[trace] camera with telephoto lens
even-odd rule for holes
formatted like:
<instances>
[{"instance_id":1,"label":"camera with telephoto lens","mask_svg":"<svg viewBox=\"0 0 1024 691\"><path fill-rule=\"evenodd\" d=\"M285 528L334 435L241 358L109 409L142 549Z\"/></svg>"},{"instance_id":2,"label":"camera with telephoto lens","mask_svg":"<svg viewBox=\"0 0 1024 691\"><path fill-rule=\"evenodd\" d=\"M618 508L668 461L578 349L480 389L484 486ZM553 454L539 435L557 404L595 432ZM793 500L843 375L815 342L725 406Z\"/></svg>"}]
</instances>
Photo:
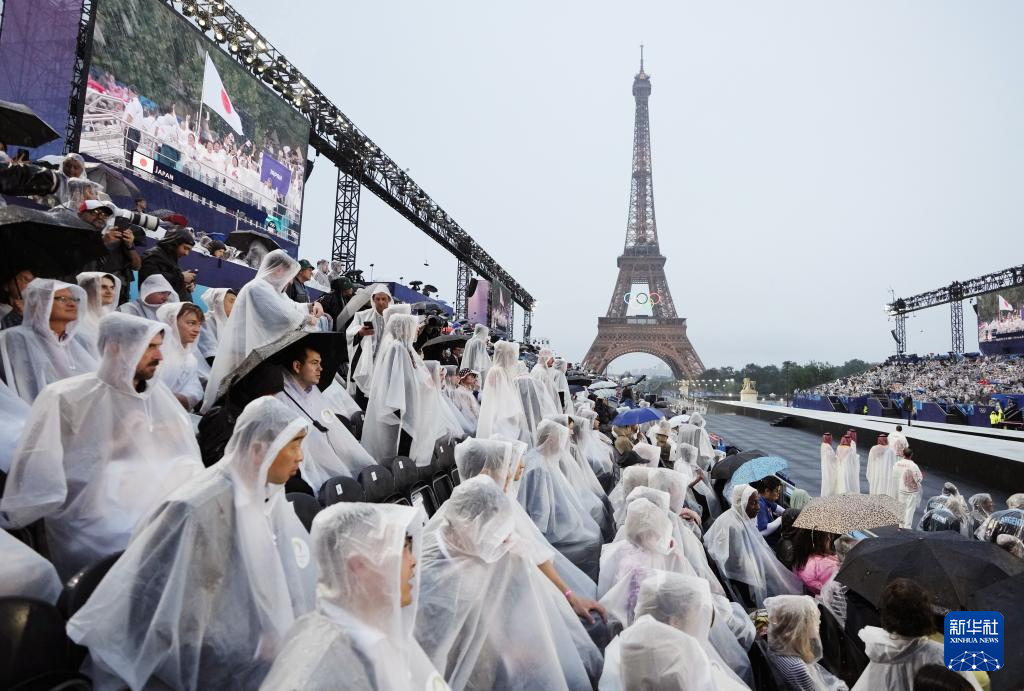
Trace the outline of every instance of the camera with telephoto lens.
<instances>
[{"instance_id":1,"label":"camera with telephoto lens","mask_svg":"<svg viewBox=\"0 0 1024 691\"><path fill-rule=\"evenodd\" d=\"M31 164L18 165L0 164L0 193L12 196L44 196L56 193L59 187L59 178L55 171L47 167Z\"/></svg>"},{"instance_id":2,"label":"camera with telephoto lens","mask_svg":"<svg viewBox=\"0 0 1024 691\"><path fill-rule=\"evenodd\" d=\"M128 224L139 226L146 230L155 231L159 226L160 220L158 217L146 214L118 208L114 214L115 219L125 219Z\"/></svg>"}]
</instances>

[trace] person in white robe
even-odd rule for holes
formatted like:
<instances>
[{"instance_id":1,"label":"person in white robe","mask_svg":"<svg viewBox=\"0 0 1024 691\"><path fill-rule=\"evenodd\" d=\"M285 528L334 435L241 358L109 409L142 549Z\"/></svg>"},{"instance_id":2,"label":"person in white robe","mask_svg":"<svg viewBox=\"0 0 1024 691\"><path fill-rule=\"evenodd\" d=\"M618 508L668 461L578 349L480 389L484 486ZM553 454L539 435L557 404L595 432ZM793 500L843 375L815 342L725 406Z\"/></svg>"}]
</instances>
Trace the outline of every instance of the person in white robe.
<instances>
[{"instance_id":1,"label":"person in white robe","mask_svg":"<svg viewBox=\"0 0 1024 691\"><path fill-rule=\"evenodd\" d=\"M714 559L721 574L749 591L749 598L756 607L762 607L765 598L775 595L790 594L800 594L804 591L802 582L780 562L758 531L756 519L759 508L759 495L753 487L741 484L733 487L731 508L720 515L704 536L704 543L710 557Z\"/></svg>"},{"instance_id":2,"label":"person in white robe","mask_svg":"<svg viewBox=\"0 0 1024 691\"><path fill-rule=\"evenodd\" d=\"M824 653L820 634L820 613L814 599L805 595L782 595L766 598L765 605L768 615L767 642L770 662L789 688L797 688L809 691L847 691L847 685L818 664Z\"/></svg>"},{"instance_id":3,"label":"person in white robe","mask_svg":"<svg viewBox=\"0 0 1024 691\"><path fill-rule=\"evenodd\" d=\"M839 463L837 452L832 446L832 433L823 433L820 449L821 469L821 497L845 493L845 474Z\"/></svg>"},{"instance_id":4,"label":"person in white robe","mask_svg":"<svg viewBox=\"0 0 1024 691\"><path fill-rule=\"evenodd\" d=\"M555 386L556 394L559 400L561 411L566 414L572 415L574 411L574 405L572 401L572 394L567 379L568 362L560 358L556 358L552 370L552 376Z\"/></svg>"},{"instance_id":5,"label":"person in white robe","mask_svg":"<svg viewBox=\"0 0 1024 691\"><path fill-rule=\"evenodd\" d=\"M912 449L908 448L903 449L903 456L894 464L892 474L892 485L895 491L895 498L897 502L897 515L900 519L900 527L910 529L914 527L914 516L921 502L923 490L923 476L918 465L914 462Z\"/></svg>"},{"instance_id":6,"label":"person in white robe","mask_svg":"<svg viewBox=\"0 0 1024 691\"><path fill-rule=\"evenodd\" d=\"M79 273L76 277L77 284L85 290L86 296L85 302L79 304L79 332L94 344L98 336L98 323L103 316L117 310L118 304L118 299L121 294L121 280L117 276L108 273L91 271Z\"/></svg>"},{"instance_id":7,"label":"person in white robe","mask_svg":"<svg viewBox=\"0 0 1024 691\"><path fill-rule=\"evenodd\" d=\"M836 451L837 482L836 493L843 494L851 493L859 494L859 461L852 445L852 439L844 434Z\"/></svg>"},{"instance_id":8,"label":"person in white robe","mask_svg":"<svg viewBox=\"0 0 1024 691\"><path fill-rule=\"evenodd\" d=\"M530 375L542 383L556 409L560 411L564 409L559 396L556 381L557 372L554 368L555 360L552 350L548 348L542 348L538 354L537 362L530 372Z\"/></svg>"},{"instance_id":9,"label":"person in white robe","mask_svg":"<svg viewBox=\"0 0 1024 691\"><path fill-rule=\"evenodd\" d=\"M282 691L286 689L309 691L333 691L341 687L370 691L445 690L450 688L412 635L419 598L419 564L422 547L422 525L425 517L421 510L392 504L339 503L322 510L314 519L311 537L313 555L318 566L316 610L297 619L261 687L265 691Z\"/></svg>"},{"instance_id":10,"label":"person in white robe","mask_svg":"<svg viewBox=\"0 0 1024 691\"><path fill-rule=\"evenodd\" d=\"M197 347L201 356L208 360L215 358L218 350L220 333L224 330L233 308L237 295L235 290L227 288L210 288L202 293L201 298L208 307L203 324Z\"/></svg>"},{"instance_id":11,"label":"person in white robe","mask_svg":"<svg viewBox=\"0 0 1024 691\"><path fill-rule=\"evenodd\" d=\"M382 341L385 336L385 312L391 304L392 297L387 286L383 284L376 284L370 289L371 307L356 312L346 331L346 337L349 360L348 380L347 384L349 393L355 397L357 401L368 396L376 360L381 348Z\"/></svg>"},{"instance_id":12,"label":"person in white robe","mask_svg":"<svg viewBox=\"0 0 1024 691\"><path fill-rule=\"evenodd\" d=\"M455 691L488 691L492 689L551 689L589 691L601 673L601 652L590 642L569 602L536 567L533 542L517 534L515 514L504 493L491 478L480 476L461 482L436 518L436 528L428 524L423 554L420 563L420 611L416 621L416 638Z\"/></svg>"},{"instance_id":13,"label":"person in white robe","mask_svg":"<svg viewBox=\"0 0 1024 691\"><path fill-rule=\"evenodd\" d=\"M315 492L328 480L339 475L357 479L360 469L377 463L338 418L337 414L346 414L319 390L319 386L323 372L321 364L321 352L299 341L284 358L287 362L284 378L284 390L274 395L277 399L311 424L311 429L305 440L305 455L300 476Z\"/></svg>"},{"instance_id":14,"label":"person in white robe","mask_svg":"<svg viewBox=\"0 0 1024 691\"><path fill-rule=\"evenodd\" d=\"M477 437L489 438L496 433L506 439L523 441L529 445L533 442L526 420L522 402L515 379L515 369L519 353L519 344L511 341L499 341L495 345L492 367L488 370L485 383L481 391L480 412L477 425Z\"/></svg>"},{"instance_id":15,"label":"person in white robe","mask_svg":"<svg viewBox=\"0 0 1024 691\"><path fill-rule=\"evenodd\" d=\"M157 320L165 325L165 336L162 348L163 360L157 370L157 375L167 386L187 411L191 411L202 401L204 392L200 373L208 368L201 368L195 347L204 319L203 313L194 304L173 302L162 305L157 311Z\"/></svg>"},{"instance_id":16,"label":"person in white robe","mask_svg":"<svg viewBox=\"0 0 1024 691\"><path fill-rule=\"evenodd\" d=\"M870 494L891 495L892 470L896 460L895 453L888 443L888 437L885 433L877 436L877 444L869 450L866 473Z\"/></svg>"},{"instance_id":17,"label":"person in white robe","mask_svg":"<svg viewBox=\"0 0 1024 691\"><path fill-rule=\"evenodd\" d=\"M908 448L909 446L909 441L906 435L904 434L902 425L897 425L894 431L888 434L889 445L892 447L897 459L902 458L903 449Z\"/></svg>"},{"instance_id":18,"label":"person in white robe","mask_svg":"<svg viewBox=\"0 0 1024 691\"><path fill-rule=\"evenodd\" d=\"M97 368L99 357L95 341L78 333L81 323L79 317L87 295L80 286L49 279L35 279L28 284L23 293L24 298L23 321L21 325L0 331L0 357L3 379L7 386L29 405L38 397L47 385L67 378L92 372Z\"/></svg>"},{"instance_id":19,"label":"person in white robe","mask_svg":"<svg viewBox=\"0 0 1024 691\"><path fill-rule=\"evenodd\" d=\"M89 649L95 689L212 689L239 690L259 687L296 618L313 610L318 566L311 556L310 537L285 497L284 484L299 468L309 424L274 398L263 396L252 401L240 415L222 459L163 500L139 526L126 550L66 628L71 639Z\"/></svg>"},{"instance_id":20,"label":"person in white robe","mask_svg":"<svg viewBox=\"0 0 1024 691\"><path fill-rule=\"evenodd\" d=\"M488 353L490 330L486 325L478 324L474 328L473 335L467 342L460 363L460 369L467 369L477 372L479 377L486 378L486 374L492 363L491 357Z\"/></svg>"},{"instance_id":21,"label":"person in white robe","mask_svg":"<svg viewBox=\"0 0 1024 691\"><path fill-rule=\"evenodd\" d=\"M139 288L139 296L135 300L122 304L117 308L119 312L157 321L156 311L161 305L167 302L178 302L181 298L177 294L167 279L161 274L152 274L143 281Z\"/></svg>"},{"instance_id":22,"label":"person in white robe","mask_svg":"<svg viewBox=\"0 0 1024 691\"><path fill-rule=\"evenodd\" d=\"M203 470L200 453L188 415L166 385L154 376L161 359L164 326L157 322L117 313L105 316L100 322L99 343L103 356L97 372L60 381L46 388L36 401L15 454L0 507L0 516L5 527L23 527L43 517L52 560L64 579L103 558L124 549L140 520L171 492Z\"/></svg>"},{"instance_id":23,"label":"person in white robe","mask_svg":"<svg viewBox=\"0 0 1024 691\"><path fill-rule=\"evenodd\" d=\"M218 351L211 371L201 412L206 413L216 402L219 389L224 379L232 373L253 350L270 343L291 331L314 325L316 321L309 311L309 305L292 301L284 292L299 270L299 263L282 250L275 250L265 255L254 279L241 288L222 333L218 330Z\"/></svg>"}]
</instances>

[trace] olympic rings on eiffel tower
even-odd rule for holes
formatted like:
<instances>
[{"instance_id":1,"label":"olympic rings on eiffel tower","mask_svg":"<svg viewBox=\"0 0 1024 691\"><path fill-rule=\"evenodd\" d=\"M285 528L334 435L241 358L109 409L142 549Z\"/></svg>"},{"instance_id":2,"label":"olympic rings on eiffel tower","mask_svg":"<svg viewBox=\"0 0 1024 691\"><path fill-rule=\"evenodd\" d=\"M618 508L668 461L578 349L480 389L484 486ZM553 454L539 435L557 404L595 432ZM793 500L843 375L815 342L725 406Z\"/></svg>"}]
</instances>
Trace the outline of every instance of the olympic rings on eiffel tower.
<instances>
[{"instance_id":1,"label":"olympic rings on eiffel tower","mask_svg":"<svg viewBox=\"0 0 1024 691\"><path fill-rule=\"evenodd\" d=\"M662 299L659 293L655 292L646 293L642 292L639 292L635 294L637 305L644 305L648 303L648 301L653 305L657 305L661 303ZM624 301L627 305L631 302L634 295L631 291L624 294Z\"/></svg>"}]
</instances>

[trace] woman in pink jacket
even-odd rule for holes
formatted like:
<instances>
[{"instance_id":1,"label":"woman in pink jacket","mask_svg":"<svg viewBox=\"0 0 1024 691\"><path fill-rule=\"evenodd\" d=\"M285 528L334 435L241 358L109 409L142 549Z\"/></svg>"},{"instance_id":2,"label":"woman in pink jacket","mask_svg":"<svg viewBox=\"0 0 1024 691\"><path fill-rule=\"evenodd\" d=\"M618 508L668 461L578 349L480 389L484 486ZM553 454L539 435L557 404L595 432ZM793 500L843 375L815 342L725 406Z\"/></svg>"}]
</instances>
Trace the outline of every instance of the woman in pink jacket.
<instances>
[{"instance_id":1,"label":"woman in pink jacket","mask_svg":"<svg viewBox=\"0 0 1024 691\"><path fill-rule=\"evenodd\" d=\"M836 536L826 532L801 529L794 538L794 557L793 570L795 574L804 584L805 588L810 595L817 596L824 585L839 568L839 561L834 552L832 545Z\"/></svg>"}]
</instances>

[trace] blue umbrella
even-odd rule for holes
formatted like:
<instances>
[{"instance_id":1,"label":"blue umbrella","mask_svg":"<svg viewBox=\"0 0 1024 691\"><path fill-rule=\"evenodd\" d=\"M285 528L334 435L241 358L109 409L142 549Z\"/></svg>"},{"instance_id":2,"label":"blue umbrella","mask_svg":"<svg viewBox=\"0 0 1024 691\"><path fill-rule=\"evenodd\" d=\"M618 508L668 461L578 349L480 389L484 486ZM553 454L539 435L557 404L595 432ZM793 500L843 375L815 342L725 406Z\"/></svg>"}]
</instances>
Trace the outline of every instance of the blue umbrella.
<instances>
[{"instance_id":1,"label":"blue umbrella","mask_svg":"<svg viewBox=\"0 0 1024 691\"><path fill-rule=\"evenodd\" d=\"M753 459L745 463L736 470L731 479L732 485L749 484L788 468L788 462L783 458L776 456L765 456Z\"/></svg>"},{"instance_id":2,"label":"blue umbrella","mask_svg":"<svg viewBox=\"0 0 1024 691\"><path fill-rule=\"evenodd\" d=\"M643 423L656 421L664 418L664 414L652 407L644 407L629 410L620 414L612 421L612 425L621 427L626 426L643 424Z\"/></svg>"}]
</instances>

